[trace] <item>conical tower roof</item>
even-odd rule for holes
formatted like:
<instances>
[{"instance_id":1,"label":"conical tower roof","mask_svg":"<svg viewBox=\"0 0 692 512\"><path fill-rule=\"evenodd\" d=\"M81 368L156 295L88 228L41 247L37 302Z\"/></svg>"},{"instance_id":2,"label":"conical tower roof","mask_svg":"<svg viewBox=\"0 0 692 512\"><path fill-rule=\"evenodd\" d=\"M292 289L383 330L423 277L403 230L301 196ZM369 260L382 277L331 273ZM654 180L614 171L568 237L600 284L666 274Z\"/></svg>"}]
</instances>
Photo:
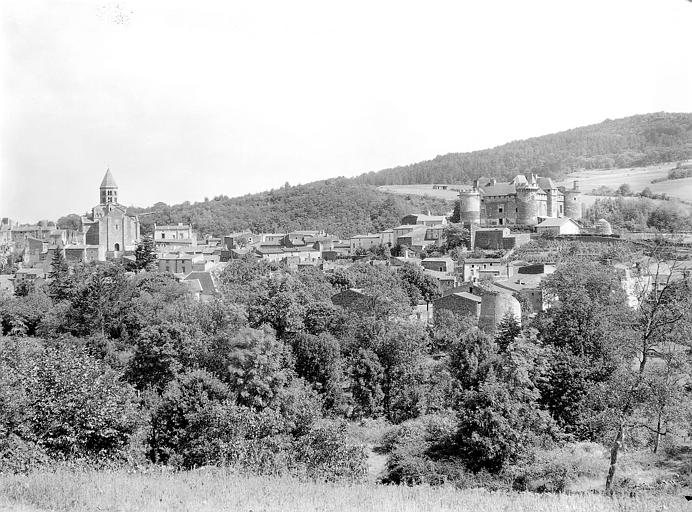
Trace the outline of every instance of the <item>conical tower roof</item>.
<instances>
[{"instance_id":1,"label":"conical tower roof","mask_svg":"<svg viewBox=\"0 0 692 512\"><path fill-rule=\"evenodd\" d=\"M100 186L100 188L117 188L117 185L110 170L108 168Z\"/></svg>"}]
</instances>

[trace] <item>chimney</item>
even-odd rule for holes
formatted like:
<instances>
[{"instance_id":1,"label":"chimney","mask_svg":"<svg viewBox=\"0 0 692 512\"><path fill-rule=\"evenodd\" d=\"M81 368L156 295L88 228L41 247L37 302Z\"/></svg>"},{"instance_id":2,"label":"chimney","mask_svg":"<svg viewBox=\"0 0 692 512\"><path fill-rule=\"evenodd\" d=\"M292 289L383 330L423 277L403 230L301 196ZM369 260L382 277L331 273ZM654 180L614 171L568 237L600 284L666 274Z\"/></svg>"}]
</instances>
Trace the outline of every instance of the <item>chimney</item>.
<instances>
[{"instance_id":1,"label":"chimney","mask_svg":"<svg viewBox=\"0 0 692 512\"><path fill-rule=\"evenodd\" d=\"M575 190L575 191L579 190L579 182L578 180L574 180L573 185L573 190Z\"/></svg>"},{"instance_id":2,"label":"chimney","mask_svg":"<svg viewBox=\"0 0 692 512\"><path fill-rule=\"evenodd\" d=\"M491 185L493 186L496 185L496 180L497 179L493 178L489 181L491 181Z\"/></svg>"}]
</instances>

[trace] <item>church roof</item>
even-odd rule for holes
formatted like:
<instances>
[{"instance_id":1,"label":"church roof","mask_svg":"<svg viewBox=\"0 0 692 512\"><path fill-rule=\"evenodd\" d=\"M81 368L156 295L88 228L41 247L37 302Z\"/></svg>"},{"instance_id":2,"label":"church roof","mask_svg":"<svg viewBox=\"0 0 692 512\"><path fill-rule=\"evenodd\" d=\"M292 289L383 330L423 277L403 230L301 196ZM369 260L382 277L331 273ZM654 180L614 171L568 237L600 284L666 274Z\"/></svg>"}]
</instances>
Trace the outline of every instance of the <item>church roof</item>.
<instances>
[{"instance_id":1,"label":"church roof","mask_svg":"<svg viewBox=\"0 0 692 512\"><path fill-rule=\"evenodd\" d=\"M100 188L117 188L117 185L110 170L108 168L100 186Z\"/></svg>"}]
</instances>

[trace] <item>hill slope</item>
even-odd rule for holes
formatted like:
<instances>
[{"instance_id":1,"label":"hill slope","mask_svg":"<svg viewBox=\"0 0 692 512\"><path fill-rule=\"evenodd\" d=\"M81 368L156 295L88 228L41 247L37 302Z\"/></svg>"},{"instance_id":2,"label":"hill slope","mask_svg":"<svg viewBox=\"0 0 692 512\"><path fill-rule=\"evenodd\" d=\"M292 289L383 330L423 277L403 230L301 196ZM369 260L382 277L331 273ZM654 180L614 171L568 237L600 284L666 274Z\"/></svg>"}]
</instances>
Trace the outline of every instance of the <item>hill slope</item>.
<instances>
[{"instance_id":1,"label":"hill slope","mask_svg":"<svg viewBox=\"0 0 692 512\"><path fill-rule=\"evenodd\" d=\"M150 208L130 208L131 213L152 213L141 218L143 231L150 234L154 222L164 224L183 222L190 223L199 233L218 236L245 229L250 229L255 232L284 232L300 229L324 230L328 233L344 237L359 233L377 232L397 225L405 214L430 210L437 215L452 211L453 203L439 199L412 196L403 197L385 193L372 186L353 182L344 178L338 178L233 198L220 196L208 201L192 204L188 202L172 206L160 202Z\"/></svg>"},{"instance_id":2,"label":"hill slope","mask_svg":"<svg viewBox=\"0 0 692 512\"><path fill-rule=\"evenodd\" d=\"M452 153L419 163L368 173L354 179L359 182L374 185L402 185L422 183L453 183L468 182L481 175L503 178L510 178L519 173L534 172L544 176L558 177L578 169L620 168L643 166L692 158L692 113L655 113L628 117L525 140L511 142L495 148L465 153Z\"/></svg>"}]
</instances>

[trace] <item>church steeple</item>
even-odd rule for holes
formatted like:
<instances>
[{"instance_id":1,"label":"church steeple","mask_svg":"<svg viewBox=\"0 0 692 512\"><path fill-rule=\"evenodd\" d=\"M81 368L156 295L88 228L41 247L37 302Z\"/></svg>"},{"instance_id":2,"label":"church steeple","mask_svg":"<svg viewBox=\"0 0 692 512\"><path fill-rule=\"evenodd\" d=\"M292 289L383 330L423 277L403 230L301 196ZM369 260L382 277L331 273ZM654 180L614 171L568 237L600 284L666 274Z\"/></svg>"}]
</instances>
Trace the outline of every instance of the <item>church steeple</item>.
<instances>
[{"instance_id":1,"label":"church steeple","mask_svg":"<svg viewBox=\"0 0 692 512\"><path fill-rule=\"evenodd\" d=\"M108 168L100 186L100 204L118 203L117 195L118 191L118 187L109 168Z\"/></svg>"}]
</instances>

